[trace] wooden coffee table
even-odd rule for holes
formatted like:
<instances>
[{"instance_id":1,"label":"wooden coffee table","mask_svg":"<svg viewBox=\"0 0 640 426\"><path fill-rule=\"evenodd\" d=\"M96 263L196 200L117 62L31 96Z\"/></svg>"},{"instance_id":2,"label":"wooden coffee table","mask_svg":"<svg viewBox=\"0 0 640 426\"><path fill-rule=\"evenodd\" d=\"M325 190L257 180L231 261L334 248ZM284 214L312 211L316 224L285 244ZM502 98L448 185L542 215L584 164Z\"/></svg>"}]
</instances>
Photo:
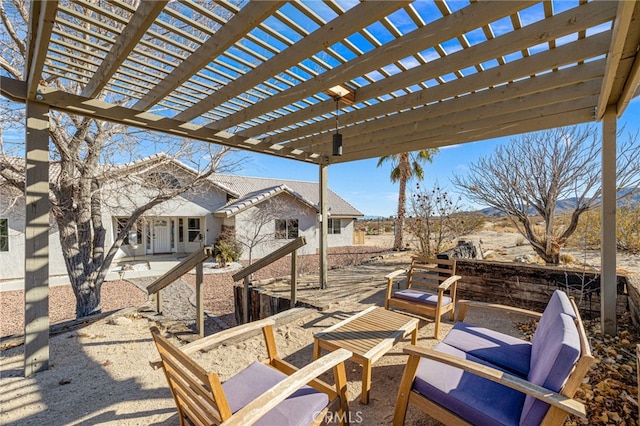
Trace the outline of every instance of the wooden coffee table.
<instances>
[{"instance_id":1,"label":"wooden coffee table","mask_svg":"<svg viewBox=\"0 0 640 426\"><path fill-rule=\"evenodd\" d=\"M415 318L374 306L369 308L314 335L314 359L319 358L323 348L330 351L342 348L350 350L353 354L350 359L362 365L363 370L362 377L362 389L361 400L363 404L368 404L371 384L371 372L372 364L390 350L393 346L410 333L412 344L416 344L419 319Z\"/></svg>"}]
</instances>

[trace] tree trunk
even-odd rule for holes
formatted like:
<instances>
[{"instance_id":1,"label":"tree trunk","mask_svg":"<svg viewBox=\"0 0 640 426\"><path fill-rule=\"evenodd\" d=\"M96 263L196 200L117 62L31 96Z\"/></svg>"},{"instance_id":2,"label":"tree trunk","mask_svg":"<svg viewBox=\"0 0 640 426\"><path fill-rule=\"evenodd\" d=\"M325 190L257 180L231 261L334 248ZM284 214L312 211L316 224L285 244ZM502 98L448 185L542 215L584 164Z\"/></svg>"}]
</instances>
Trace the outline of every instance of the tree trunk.
<instances>
[{"instance_id":1,"label":"tree trunk","mask_svg":"<svg viewBox=\"0 0 640 426\"><path fill-rule=\"evenodd\" d=\"M398 207L395 227L394 250L403 250L403 233L404 219L406 211L406 186L409 175L410 177L409 169L410 171L409 153L401 153L400 156L398 167L400 169L399 184Z\"/></svg>"},{"instance_id":2,"label":"tree trunk","mask_svg":"<svg viewBox=\"0 0 640 426\"><path fill-rule=\"evenodd\" d=\"M99 284L85 280L82 282L76 281L76 285L72 285L76 291L76 317L79 318L99 313L101 313L101 283Z\"/></svg>"}]
</instances>

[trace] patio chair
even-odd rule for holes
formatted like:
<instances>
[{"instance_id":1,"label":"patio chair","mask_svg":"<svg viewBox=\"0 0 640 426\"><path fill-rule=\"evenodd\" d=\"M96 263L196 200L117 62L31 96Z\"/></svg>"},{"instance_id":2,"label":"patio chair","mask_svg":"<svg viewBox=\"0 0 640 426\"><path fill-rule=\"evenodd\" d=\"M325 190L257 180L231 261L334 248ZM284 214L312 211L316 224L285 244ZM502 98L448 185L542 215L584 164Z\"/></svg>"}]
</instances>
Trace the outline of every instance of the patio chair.
<instances>
[{"instance_id":1,"label":"patio chair","mask_svg":"<svg viewBox=\"0 0 640 426\"><path fill-rule=\"evenodd\" d=\"M553 295L543 314L536 314L540 322L530 343L495 331L461 322L433 349L408 346L403 351L409 355L399 390L393 424L398 426L403 424L409 403L446 425L478 424L489 425L562 425L568 413L586 419L585 406L573 397L593 362L587 337L576 304L558 289ZM484 304L487 308L526 313L523 310L492 304ZM477 307L481 303L471 302Z\"/></svg>"},{"instance_id":2,"label":"patio chair","mask_svg":"<svg viewBox=\"0 0 640 426\"><path fill-rule=\"evenodd\" d=\"M232 328L196 341L179 348L163 337L157 327L152 327L151 331L162 360L158 362L162 366L177 407L181 425L311 425L321 424L326 419L340 419L342 424L348 424L348 403L346 377L344 361L352 355L349 351L342 349L331 353L299 369L278 357L273 330L274 322L271 318ZM244 335L262 329L266 345L268 359L263 362L255 362L222 384L216 372L208 372L191 358L189 354L210 347L228 339ZM316 377L332 368L336 385L328 385Z\"/></svg>"},{"instance_id":3,"label":"patio chair","mask_svg":"<svg viewBox=\"0 0 640 426\"><path fill-rule=\"evenodd\" d=\"M439 259L434 259L423 257L414 257L406 274L406 280L407 288L392 293L394 279L404 274L405 270L397 270L385 276L388 280L385 304L386 309L395 308L435 319L435 328L434 337L438 340L441 316L450 311L450 320L454 320L455 308L455 302L457 283L461 276L455 275L455 260Z\"/></svg>"}]
</instances>

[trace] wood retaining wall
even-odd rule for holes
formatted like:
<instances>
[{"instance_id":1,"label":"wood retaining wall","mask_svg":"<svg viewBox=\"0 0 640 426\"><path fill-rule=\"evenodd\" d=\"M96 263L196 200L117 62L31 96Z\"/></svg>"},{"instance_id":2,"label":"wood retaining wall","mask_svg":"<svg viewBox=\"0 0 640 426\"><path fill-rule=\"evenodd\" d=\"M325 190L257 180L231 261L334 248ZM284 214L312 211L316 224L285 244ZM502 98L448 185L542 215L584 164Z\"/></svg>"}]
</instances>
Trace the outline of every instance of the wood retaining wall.
<instances>
[{"instance_id":1,"label":"wood retaining wall","mask_svg":"<svg viewBox=\"0 0 640 426\"><path fill-rule=\"evenodd\" d=\"M585 319L600 317L600 277L597 272L561 267L512 263L495 262L483 260L458 259L456 273L463 277L458 287L458 298L506 304L538 311L543 310L554 290L560 288L575 298ZM289 298L269 293L269 284L261 282L259 286L250 286L250 320L261 319L290 308ZM618 315L630 310L634 322L640 323L640 274L630 274L617 276L617 288L618 294L617 307ZM241 324L243 286L235 286L234 291L236 320ZM310 305L298 302L298 306L314 307Z\"/></svg>"}]
</instances>

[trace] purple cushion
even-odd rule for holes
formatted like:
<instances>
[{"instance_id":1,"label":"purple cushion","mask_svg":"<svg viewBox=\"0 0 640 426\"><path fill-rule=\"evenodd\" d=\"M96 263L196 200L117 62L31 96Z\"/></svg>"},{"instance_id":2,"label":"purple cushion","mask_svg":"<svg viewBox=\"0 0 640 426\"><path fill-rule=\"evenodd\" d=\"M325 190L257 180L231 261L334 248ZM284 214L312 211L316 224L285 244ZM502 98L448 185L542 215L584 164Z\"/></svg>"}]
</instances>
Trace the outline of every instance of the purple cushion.
<instances>
[{"instance_id":1,"label":"purple cushion","mask_svg":"<svg viewBox=\"0 0 640 426\"><path fill-rule=\"evenodd\" d=\"M457 321L442 342L493 364L523 378L527 377L530 367L531 343L522 340L496 331Z\"/></svg>"},{"instance_id":2,"label":"purple cushion","mask_svg":"<svg viewBox=\"0 0 640 426\"><path fill-rule=\"evenodd\" d=\"M411 289L406 289L404 290L398 291L393 294L393 297L406 300L413 301L417 303L433 305L435 306L437 304L438 298L437 294L433 294L415 290ZM452 299L450 297L443 295L442 300L442 304L445 305L451 303Z\"/></svg>"},{"instance_id":3,"label":"purple cushion","mask_svg":"<svg viewBox=\"0 0 640 426\"><path fill-rule=\"evenodd\" d=\"M574 318L564 313L556 315L555 320L541 331L533 346L540 345L540 350L536 351L532 350L531 363L528 380L533 383L559 393L580 355L580 341ZM535 425L539 424L549 408L549 405L528 395L525 401L521 418L521 425Z\"/></svg>"},{"instance_id":4,"label":"purple cushion","mask_svg":"<svg viewBox=\"0 0 640 426\"><path fill-rule=\"evenodd\" d=\"M413 389L433 401L445 407L472 424L491 425L518 425L521 410L524 402L525 395L504 386L454 367L449 366L432 360L421 359L413 385ZM491 364L441 342L435 348L436 350L485 365L494 367Z\"/></svg>"},{"instance_id":5,"label":"purple cushion","mask_svg":"<svg viewBox=\"0 0 640 426\"><path fill-rule=\"evenodd\" d=\"M285 379L286 375L268 366L258 362L254 362L222 385L232 413L236 412L270 388ZM298 390L263 416L255 425L262 425L266 426L275 425L309 425L314 419L314 415L325 408L329 401L327 395L308 386L304 386Z\"/></svg>"},{"instance_id":6,"label":"purple cushion","mask_svg":"<svg viewBox=\"0 0 640 426\"><path fill-rule=\"evenodd\" d=\"M535 348L538 335L546 332L545 330L553 324L557 316L561 313L565 313L575 319L576 317L571 303L566 293L560 290L555 290L550 299L544 311L537 328L532 338L532 342L534 346L533 351L540 350Z\"/></svg>"}]
</instances>

